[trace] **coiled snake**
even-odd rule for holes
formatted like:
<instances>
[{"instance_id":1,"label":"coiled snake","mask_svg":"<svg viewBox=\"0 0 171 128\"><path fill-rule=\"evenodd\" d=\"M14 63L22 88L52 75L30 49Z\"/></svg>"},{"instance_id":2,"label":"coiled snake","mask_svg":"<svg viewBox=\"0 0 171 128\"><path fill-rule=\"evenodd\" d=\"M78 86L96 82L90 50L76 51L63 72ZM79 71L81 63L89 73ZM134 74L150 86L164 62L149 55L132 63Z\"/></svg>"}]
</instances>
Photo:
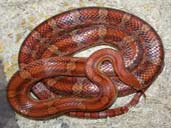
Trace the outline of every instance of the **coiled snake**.
<instances>
[{"instance_id":1,"label":"coiled snake","mask_svg":"<svg viewBox=\"0 0 171 128\"><path fill-rule=\"evenodd\" d=\"M118 10L108 8L96 7L87 7L72 10L62 13L51 18L42 23L33 30L24 41L21 47L19 55L19 70L13 75L8 84L7 95L10 104L15 111L27 117L38 119L48 118L54 116L58 116L62 114L66 114L70 116L90 118L100 118L116 116L127 112L129 108L137 104L140 98L159 74L162 70L164 59L164 53L162 43L158 35L152 27L139 18L131 14ZM117 49L117 50L107 48L99 50L95 52L87 58L83 57L74 57L75 54L91 47L99 46L100 45L108 45ZM121 107L110 109L109 108L118 97L126 96L135 92L135 94L131 101ZM30 94L30 90L36 95L38 99L34 99Z\"/></svg>"}]
</instances>

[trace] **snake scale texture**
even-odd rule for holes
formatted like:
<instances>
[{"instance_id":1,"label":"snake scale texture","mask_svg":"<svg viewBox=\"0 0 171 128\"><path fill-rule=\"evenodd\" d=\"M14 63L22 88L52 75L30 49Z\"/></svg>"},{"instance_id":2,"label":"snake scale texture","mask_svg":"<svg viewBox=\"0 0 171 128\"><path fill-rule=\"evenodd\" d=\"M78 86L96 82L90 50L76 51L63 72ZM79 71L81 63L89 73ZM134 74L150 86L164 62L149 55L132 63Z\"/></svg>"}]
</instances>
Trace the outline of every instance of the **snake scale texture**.
<instances>
[{"instance_id":1,"label":"snake scale texture","mask_svg":"<svg viewBox=\"0 0 171 128\"><path fill-rule=\"evenodd\" d=\"M160 38L153 28L147 23L134 15L118 10L100 7L86 7L72 10L54 16L37 26L27 37L22 44L19 55L19 70L13 75L8 84L7 91L8 100L13 109L18 113L29 118L38 119L43 119L66 114L69 116L84 118L103 118L116 116L128 112L129 108L136 105L139 101L140 98L160 73L162 71L164 63L164 55L163 46ZM92 47L100 46L101 45L107 45L114 48L106 48L96 51L88 57L75 57L75 54ZM127 96L134 93L134 95L132 99L124 105L116 108L108 108L120 97ZM34 92L36 99L31 96L30 92Z\"/></svg>"}]
</instances>

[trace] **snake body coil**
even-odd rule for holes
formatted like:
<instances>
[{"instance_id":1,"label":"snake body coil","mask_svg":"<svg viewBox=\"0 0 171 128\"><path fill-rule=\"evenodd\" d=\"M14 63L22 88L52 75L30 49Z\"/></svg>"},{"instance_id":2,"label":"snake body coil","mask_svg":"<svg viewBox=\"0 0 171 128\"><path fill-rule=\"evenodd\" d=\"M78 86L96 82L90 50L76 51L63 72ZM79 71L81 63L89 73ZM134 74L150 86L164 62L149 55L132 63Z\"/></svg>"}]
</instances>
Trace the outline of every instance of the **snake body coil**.
<instances>
[{"instance_id":1,"label":"snake body coil","mask_svg":"<svg viewBox=\"0 0 171 128\"><path fill-rule=\"evenodd\" d=\"M100 118L116 116L127 112L130 107L136 105L142 95L156 78L162 70L164 57L163 47L159 37L153 28L141 19L135 16L122 11L106 8L90 7L71 10L55 16L42 23L31 32L22 44L19 55L19 65L20 69L13 76L9 82L7 92L8 100L15 111L25 116L36 119L48 118L56 115L67 114L70 116L90 118ZM95 52L87 58L81 57L73 57L76 53L91 47L99 46L100 45L108 45L117 48L117 50L106 48ZM126 96L135 92L133 99L125 105L114 109L107 109L113 104L117 97ZM38 99L33 99L30 95L30 90L36 95Z\"/></svg>"}]
</instances>

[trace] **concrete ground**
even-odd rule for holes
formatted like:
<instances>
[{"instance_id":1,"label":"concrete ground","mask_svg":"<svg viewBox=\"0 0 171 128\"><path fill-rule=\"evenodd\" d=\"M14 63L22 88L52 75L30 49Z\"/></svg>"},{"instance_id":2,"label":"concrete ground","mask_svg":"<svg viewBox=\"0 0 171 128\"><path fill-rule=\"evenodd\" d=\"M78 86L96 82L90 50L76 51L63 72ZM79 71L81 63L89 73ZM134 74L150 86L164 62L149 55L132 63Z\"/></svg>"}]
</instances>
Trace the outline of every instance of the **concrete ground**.
<instances>
[{"instance_id":1,"label":"concrete ground","mask_svg":"<svg viewBox=\"0 0 171 128\"><path fill-rule=\"evenodd\" d=\"M140 0L142 1L134 0L69 0L4 0L0 0L0 58L1 62L0 71L0 127L13 128L17 127L24 128L48 128L46 127L55 128L121 128L171 128L171 59L170 60L171 52L171 0ZM165 66L163 71L161 74L148 90L146 94L147 94L147 99L145 100L142 98L139 104L135 107L131 109L128 113L118 117L103 119L94 120L78 119L73 118L64 116L57 118L49 120L41 121L36 121L25 118L19 115L15 115L13 111L9 107L5 97L5 86L12 75L18 68L17 60L18 54L19 49L22 43L25 38L33 28L46 19L54 15L64 11L70 9L78 7L83 7L85 6L102 6L114 8L123 10L133 14L143 19L153 26L156 30L160 36L162 40L164 45L165 55ZM85 51L81 55L87 54ZM95 51L92 48L91 51ZM123 99L124 102L127 99ZM120 104L120 101L117 102Z\"/></svg>"}]
</instances>

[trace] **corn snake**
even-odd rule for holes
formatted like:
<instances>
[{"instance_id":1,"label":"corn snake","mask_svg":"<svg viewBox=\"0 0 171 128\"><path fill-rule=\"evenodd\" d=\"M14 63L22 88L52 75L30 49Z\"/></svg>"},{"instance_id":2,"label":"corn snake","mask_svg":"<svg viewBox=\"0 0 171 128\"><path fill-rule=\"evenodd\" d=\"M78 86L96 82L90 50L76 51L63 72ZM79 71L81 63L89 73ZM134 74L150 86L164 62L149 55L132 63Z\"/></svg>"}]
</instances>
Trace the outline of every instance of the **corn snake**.
<instances>
[{"instance_id":1,"label":"corn snake","mask_svg":"<svg viewBox=\"0 0 171 128\"><path fill-rule=\"evenodd\" d=\"M32 31L22 44L19 55L19 63L20 69L10 80L7 91L10 104L17 112L25 116L36 119L45 118L66 113L71 116L90 118L103 118L109 116L111 117L122 114L128 111L129 107L136 105L142 94L141 90L145 91L151 84L162 70L164 54L163 47L160 39L155 30L142 20L137 17L122 11L107 8L89 7L72 10L62 13L51 18L41 24ZM117 47L118 52L108 49L99 50L87 58L80 58L72 57L75 53L90 47L97 46L102 44ZM136 93L133 99L123 107L108 109L116 99L118 97L125 96L133 93ZM40 100L36 101L27 96L31 89ZM115 63L120 63L117 67ZM59 99L58 95L63 95ZM55 78L53 76L61 76ZM111 78L106 78L106 75Z\"/></svg>"}]
</instances>

